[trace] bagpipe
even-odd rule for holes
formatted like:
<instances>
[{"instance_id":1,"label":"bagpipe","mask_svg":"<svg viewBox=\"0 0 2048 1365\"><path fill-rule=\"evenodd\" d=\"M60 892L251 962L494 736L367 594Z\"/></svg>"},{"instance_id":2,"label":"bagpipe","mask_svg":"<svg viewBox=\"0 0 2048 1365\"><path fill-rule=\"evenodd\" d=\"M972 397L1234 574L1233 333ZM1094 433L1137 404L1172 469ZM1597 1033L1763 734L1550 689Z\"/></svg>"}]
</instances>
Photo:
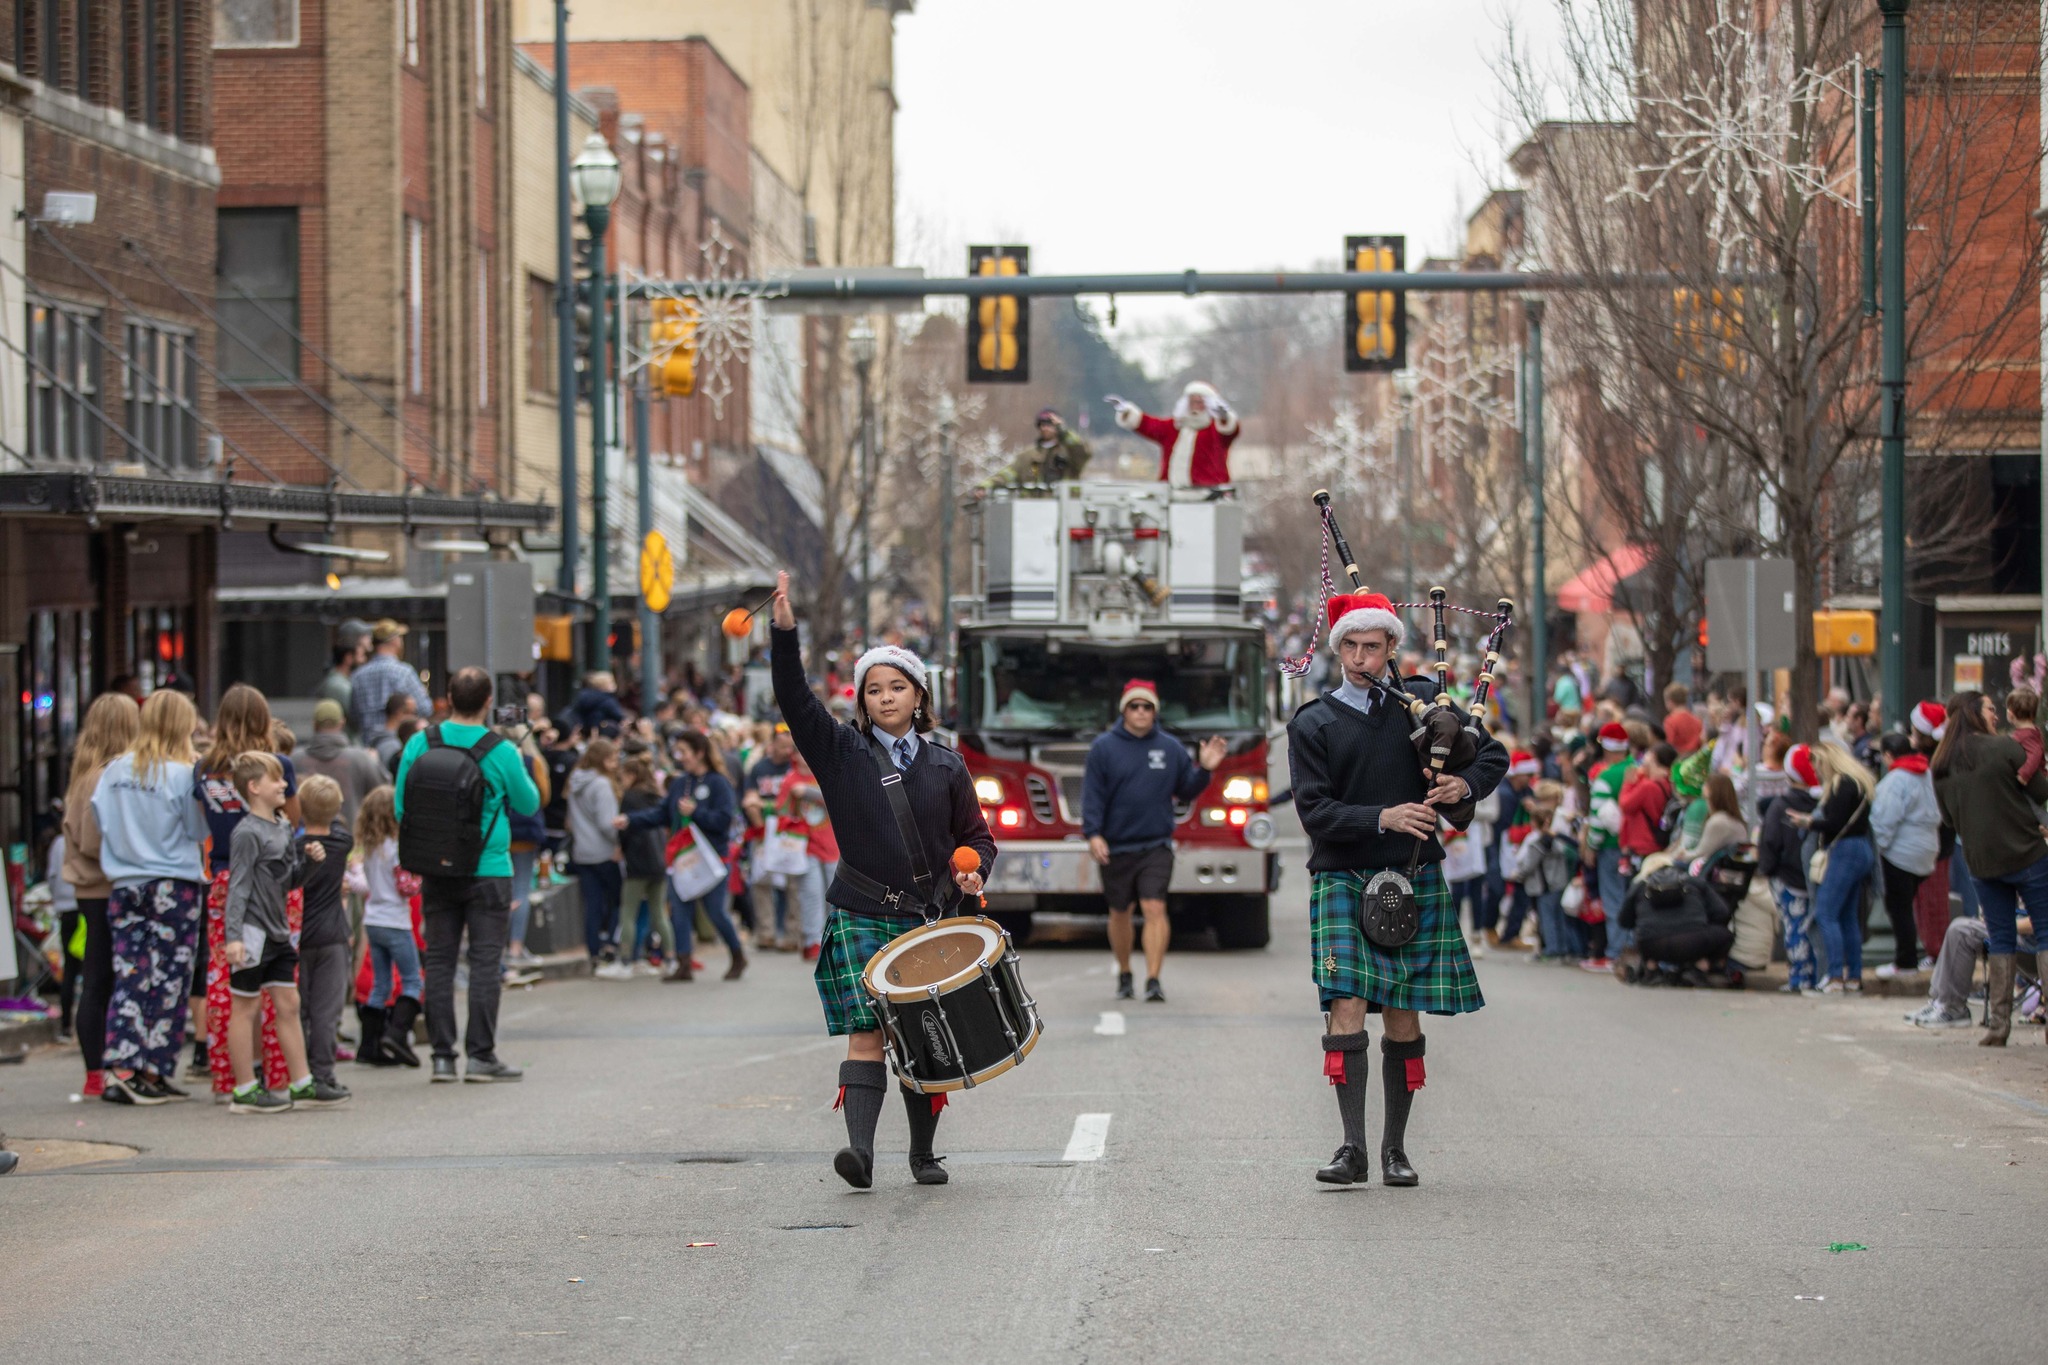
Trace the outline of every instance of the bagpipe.
<instances>
[{"instance_id":1,"label":"bagpipe","mask_svg":"<svg viewBox=\"0 0 2048 1365\"><path fill-rule=\"evenodd\" d=\"M1499 664L1501 646L1512 623L1514 603L1501 597L1492 612L1448 604L1446 589L1432 586L1427 603L1388 603L1396 611L1430 610L1433 628L1435 695L1427 699L1413 695L1399 679L1396 664L1384 676L1369 679L1387 704L1398 704L1411 718L1411 738L1429 790L1444 773L1463 770L1475 762L1485 735L1480 728ZM1390 869L1377 874L1366 884L1364 928L1371 939L1385 947L1397 947L1411 939L1420 927L1412 891L1428 836L1418 839L1405 876ZM1454 612L1493 619L1469 712L1461 710L1450 697L1447 615ZM1335 589L1329 562L1333 544L1353 588L1362 594L1368 590L1350 547L1336 521L1329 492L1320 488L1312 495L1322 527L1320 593L1315 619L1321 624ZM1467 829L1476 811L1476 799L1442 808L1442 817L1456 829ZM1305 675L1313 660L1317 636L1312 634L1306 654L1282 660L1281 670L1291 676Z\"/></svg>"}]
</instances>

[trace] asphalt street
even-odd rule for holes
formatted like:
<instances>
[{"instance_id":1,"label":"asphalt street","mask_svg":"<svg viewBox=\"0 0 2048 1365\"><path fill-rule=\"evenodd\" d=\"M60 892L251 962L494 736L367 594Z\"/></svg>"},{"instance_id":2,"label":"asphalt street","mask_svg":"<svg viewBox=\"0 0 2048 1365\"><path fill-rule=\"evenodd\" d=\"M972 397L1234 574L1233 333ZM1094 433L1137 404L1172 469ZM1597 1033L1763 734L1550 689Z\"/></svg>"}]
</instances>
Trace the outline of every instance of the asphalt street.
<instances>
[{"instance_id":1,"label":"asphalt street","mask_svg":"<svg viewBox=\"0 0 2048 1365\"><path fill-rule=\"evenodd\" d=\"M1184 951L1168 962L1168 1005L1116 1004L1100 938L1025 949L1024 972L1050 1027L1025 1066L956 1102L939 1129L954 1183L934 1190L909 1183L901 1106L884 1111L876 1189L853 1193L828 1168L844 1130L832 1107L840 1047L824 1036L805 964L772 954L738 983L696 983L557 981L506 998L500 1052L529 1069L519 1086L429 1086L422 1073L343 1068L358 1098L346 1109L239 1118L202 1101L141 1111L76 1101L76 1055L49 1048L0 1073L0 1126L28 1163L0 1185L9 1302L0 1316L0 1359L53 1361L315 1360L1168 1361L1217 1359L2007 1361L2042 1358L2040 1272L2048 1210L2048 1049L2032 1029L2001 1053L1902 1026L1900 1002L1626 989L1607 978L1496 954L1478 964L1489 1006L1473 1017L1428 1021L1429 1075L1409 1132L1420 1189L1325 1188L1311 1178L1340 1140L1307 965L1304 877L1291 871L1267 952Z\"/></svg>"}]
</instances>

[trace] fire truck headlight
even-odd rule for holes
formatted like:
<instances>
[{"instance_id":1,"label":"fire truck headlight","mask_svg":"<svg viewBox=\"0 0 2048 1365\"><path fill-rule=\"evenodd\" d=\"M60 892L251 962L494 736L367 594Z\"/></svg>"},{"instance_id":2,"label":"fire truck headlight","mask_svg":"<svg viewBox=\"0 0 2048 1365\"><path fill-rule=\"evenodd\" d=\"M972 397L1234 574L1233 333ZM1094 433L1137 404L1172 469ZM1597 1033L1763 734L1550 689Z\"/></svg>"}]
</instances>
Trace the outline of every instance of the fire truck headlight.
<instances>
[{"instance_id":1,"label":"fire truck headlight","mask_svg":"<svg viewBox=\"0 0 2048 1365\"><path fill-rule=\"evenodd\" d=\"M984 776L974 779L974 789L979 803L986 806L1000 805L1004 795L1004 788L999 779L991 776Z\"/></svg>"},{"instance_id":2,"label":"fire truck headlight","mask_svg":"<svg viewBox=\"0 0 2048 1365\"><path fill-rule=\"evenodd\" d=\"M1244 830L1244 836L1248 845L1255 849L1263 850L1269 848L1275 840L1276 831L1274 822L1270 815L1262 812L1252 815L1246 823Z\"/></svg>"},{"instance_id":3,"label":"fire truck headlight","mask_svg":"<svg viewBox=\"0 0 2048 1365\"><path fill-rule=\"evenodd\" d=\"M1010 829L1021 827L1022 822L1022 811L1016 808L1010 807L1001 809L998 814L998 823L1001 828Z\"/></svg>"},{"instance_id":4,"label":"fire truck headlight","mask_svg":"<svg viewBox=\"0 0 2048 1365\"><path fill-rule=\"evenodd\" d=\"M1206 826L1220 826L1224 824L1226 819L1226 811L1221 807L1208 807L1201 810L1201 823Z\"/></svg>"},{"instance_id":5,"label":"fire truck headlight","mask_svg":"<svg viewBox=\"0 0 2048 1365\"><path fill-rule=\"evenodd\" d=\"M1248 804L1254 799L1253 783L1249 777L1238 776L1227 779L1222 791L1222 800L1235 804Z\"/></svg>"}]
</instances>

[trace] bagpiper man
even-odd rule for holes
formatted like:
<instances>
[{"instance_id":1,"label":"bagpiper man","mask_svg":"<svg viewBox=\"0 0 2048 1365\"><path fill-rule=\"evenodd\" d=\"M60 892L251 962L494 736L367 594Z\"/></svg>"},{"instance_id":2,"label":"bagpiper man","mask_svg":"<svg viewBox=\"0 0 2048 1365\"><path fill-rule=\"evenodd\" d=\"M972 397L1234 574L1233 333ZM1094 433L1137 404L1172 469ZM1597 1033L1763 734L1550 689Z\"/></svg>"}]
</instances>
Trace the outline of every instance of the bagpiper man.
<instances>
[{"instance_id":1,"label":"bagpiper man","mask_svg":"<svg viewBox=\"0 0 2048 1365\"><path fill-rule=\"evenodd\" d=\"M1290 764L1297 811L1310 839L1312 973L1327 1017L1323 1072L1336 1091L1345 1139L1317 1180L1346 1186L1370 1177L1364 1122L1368 1064L1367 1014L1382 1013L1385 1115L1380 1154L1384 1184L1413 1187L1420 1181L1403 1148L1413 1092L1423 1086L1425 1045L1419 1014L1457 1014L1482 1008L1481 993L1439 864L1445 856L1436 836L1441 814L1490 794L1506 772L1509 757L1499 742L1481 733L1472 763L1429 780L1410 733L1409 697L1435 700L1438 685L1419 677L1400 680L1393 666L1405 629L1385 595L1337 594L1328 599L1329 642L1343 670L1341 686L1304 704L1289 722ZM1366 936L1366 887L1376 874L1411 869L1419 928L1399 947L1382 947Z\"/></svg>"},{"instance_id":2,"label":"bagpiper man","mask_svg":"<svg viewBox=\"0 0 2048 1365\"><path fill-rule=\"evenodd\" d=\"M836 722L810 688L802 662L787 573L781 573L772 601L771 670L775 698L798 749L815 777L841 845L841 862L826 894L830 909L815 978L830 1035L848 1037L847 1060L840 1066L838 1106L844 1110L849 1145L835 1155L834 1170L851 1186L864 1190L872 1186L875 1134L887 1087L882 1027L860 979L869 959L930 912L950 914L964 896L977 896L997 854L964 762L956 752L925 738L935 724L925 663L909 650L885 644L867 650L854 666L855 723ZM918 1185L944 1185L949 1177L932 1149L945 1094L917 1094L904 1085L902 1092L911 1134L909 1165ZM933 903L926 905L916 890L912 859L871 751L877 745L899 772L926 866L949 868L952 882L932 887ZM978 869L958 871L952 855L964 846L980 854Z\"/></svg>"}]
</instances>

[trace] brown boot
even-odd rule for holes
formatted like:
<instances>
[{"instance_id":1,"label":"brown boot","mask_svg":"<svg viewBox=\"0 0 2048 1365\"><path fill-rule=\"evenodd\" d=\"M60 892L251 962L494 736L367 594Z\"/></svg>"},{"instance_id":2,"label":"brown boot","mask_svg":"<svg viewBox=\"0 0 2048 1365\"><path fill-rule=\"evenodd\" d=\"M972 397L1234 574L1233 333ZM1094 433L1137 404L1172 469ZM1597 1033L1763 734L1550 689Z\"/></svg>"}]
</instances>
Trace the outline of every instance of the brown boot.
<instances>
[{"instance_id":1,"label":"brown boot","mask_svg":"<svg viewBox=\"0 0 2048 1365\"><path fill-rule=\"evenodd\" d=\"M2016 967L2016 955L2008 953L1989 955L1986 1033L1978 1040L1981 1046L2006 1046L2010 1034Z\"/></svg>"},{"instance_id":2,"label":"brown boot","mask_svg":"<svg viewBox=\"0 0 2048 1365\"><path fill-rule=\"evenodd\" d=\"M736 947L732 951L732 961L723 979L730 981L740 979L744 972L748 963L748 959L743 949Z\"/></svg>"}]
</instances>

